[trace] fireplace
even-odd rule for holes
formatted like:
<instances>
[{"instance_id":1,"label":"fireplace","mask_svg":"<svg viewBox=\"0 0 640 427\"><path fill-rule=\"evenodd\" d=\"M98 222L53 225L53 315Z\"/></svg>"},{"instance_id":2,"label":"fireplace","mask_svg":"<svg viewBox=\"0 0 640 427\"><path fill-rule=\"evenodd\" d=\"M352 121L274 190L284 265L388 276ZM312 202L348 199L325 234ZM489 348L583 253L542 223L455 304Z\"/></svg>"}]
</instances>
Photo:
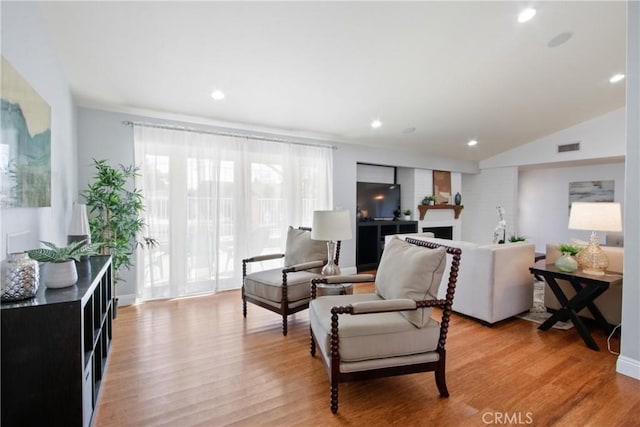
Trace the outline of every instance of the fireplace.
<instances>
[{"instance_id":1,"label":"fireplace","mask_svg":"<svg viewBox=\"0 0 640 427\"><path fill-rule=\"evenodd\" d=\"M421 232L430 232L434 233L434 237L437 238L452 240L453 234L453 226L445 226L443 227L423 227Z\"/></svg>"}]
</instances>

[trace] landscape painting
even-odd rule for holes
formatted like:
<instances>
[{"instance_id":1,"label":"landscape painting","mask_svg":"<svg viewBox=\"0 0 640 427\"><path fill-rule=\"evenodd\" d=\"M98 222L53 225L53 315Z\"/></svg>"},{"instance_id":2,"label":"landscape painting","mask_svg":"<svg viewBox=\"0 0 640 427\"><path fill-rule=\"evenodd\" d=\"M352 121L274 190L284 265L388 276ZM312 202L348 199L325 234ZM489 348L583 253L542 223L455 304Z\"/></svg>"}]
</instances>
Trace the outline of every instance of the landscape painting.
<instances>
[{"instance_id":1,"label":"landscape painting","mask_svg":"<svg viewBox=\"0 0 640 427\"><path fill-rule=\"evenodd\" d=\"M614 202L614 190L615 180L601 180L599 181L587 181L573 182L569 183L569 210L573 202Z\"/></svg>"},{"instance_id":2,"label":"landscape painting","mask_svg":"<svg viewBox=\"0 0 640 427\"><path fill-rule=\"evenodd\" d=\"M1 103L0 126L0 208L28 207L44 207L51 206L51 112L50 107L10 64L6 59L2 56L0 93Z\"/></svg>"}]
</instances>

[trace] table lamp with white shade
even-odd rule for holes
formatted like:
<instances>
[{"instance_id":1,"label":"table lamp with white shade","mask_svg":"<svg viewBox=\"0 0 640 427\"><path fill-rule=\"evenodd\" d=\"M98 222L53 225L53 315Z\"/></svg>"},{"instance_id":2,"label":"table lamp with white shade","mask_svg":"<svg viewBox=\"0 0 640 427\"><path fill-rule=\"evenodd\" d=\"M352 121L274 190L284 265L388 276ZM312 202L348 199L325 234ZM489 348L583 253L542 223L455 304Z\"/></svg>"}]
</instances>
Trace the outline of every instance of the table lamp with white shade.
<instances>
[{"instance_id":1,"label":"table lamp with white shade","mask_svg":"<svg viewBox=\"0 0 640 427\"><path fill-rule=\"evenodd\" d=\"M67 239L67 243L70 244L74 242L79 242L84 241L85 243L79 246L83 246L91 243L91 237L86 204L74 203L72 213ZM80 261L86 261L89 259L88 255L84 255L80 257Z\"/></svg>"},{"instance_id":2,"label":"table lamp with white shade","mask_svg":"<svg viewBox=\"0 0 640 427\"><path fill-rule=\"evenodd\" d=\"M86 244L91 243L91 238L86 204L75 203L73 206L72 215L68 233L68 243L79 241L86 241Z\"/></svg>"},{"instance_id":3,"label":"table lamp with white shade","mask_svg":"<svg viewBox=\"0 0 640 427\"><path fill-rule=\"evenodd\" d=\"M589 244L575 256L584 273L595 275L604 275L609 263L606 255L600 246L597 231L601 231L618 232L622 231L621 209L619 203L599 202L574 202L571 206L571 210L568 228L574 230L587 230L592 232Z\"/></svg>"},{"instance_id":4,"label":"table lamp with white shade","mask_svg":"<svg viewBox=\"0 0 640 427\"><path fill-rule=\"evenodd\" d=\"M311 239L316 240L322 240L327 242L328 260L327 264L322 269L321 274L325 276L332 275L340 275L340 267L334 263L335 255L335 249L337 241L347 240L352 238L351 223L352 219L348 210L324 210L320 211L314 211L311 235Z\"/></svg>"}]
</instances>

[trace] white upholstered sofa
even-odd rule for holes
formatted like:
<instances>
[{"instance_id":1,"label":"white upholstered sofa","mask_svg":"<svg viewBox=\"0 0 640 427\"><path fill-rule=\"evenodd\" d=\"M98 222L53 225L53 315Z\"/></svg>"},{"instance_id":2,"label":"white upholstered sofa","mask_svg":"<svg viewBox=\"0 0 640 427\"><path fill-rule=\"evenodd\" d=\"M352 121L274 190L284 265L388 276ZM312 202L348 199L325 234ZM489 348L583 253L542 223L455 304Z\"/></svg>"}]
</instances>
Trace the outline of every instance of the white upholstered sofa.
<instances>
[{"instance_id":1,"label":"white upholstered sofa","mask_svg":"<svg viewBox=\"0 0 640 427\"><path fill-rule=\"evenodd\" d=\"M533 303L533 285L534 279L528 268L534 264L535 256L535 247L533 243L523 242L499 244L479 244L468 242L434 238L422 233L397 235L402 239L409 237L433 242L461 249L463 254L453 304L453 311L475 318L486 324L492 324L529 310ZM440 284L440 293L446 288L446 284ZM437 297L444 298L443 294Z\"/></svg>"},{"instance_id":2,"label":"white upholstered sofa","mask_svg":"<svg viewBox=\"0 0 640 427\"><path fill-rule=\"evenodd\" d=\"M622 285L618 284L612 286L595 300L595 304L602 313L609 324L616 325L621 322ZM624 250L620 247L613 247L601 246L608 258L609 262L608 271L619 273L623 273L623 266ZM546 245L546 263L553 264L561 255L559 248L559 244L555 243ZM560 304L551 290L546 286L544 294L545 307L556 310L560 308ZM567 297L572 298L576 292L566 280L556 280ZM578 312L579 316L587 317L593 319L591 312L586 308Z\"/></svg>"}]
</instances>

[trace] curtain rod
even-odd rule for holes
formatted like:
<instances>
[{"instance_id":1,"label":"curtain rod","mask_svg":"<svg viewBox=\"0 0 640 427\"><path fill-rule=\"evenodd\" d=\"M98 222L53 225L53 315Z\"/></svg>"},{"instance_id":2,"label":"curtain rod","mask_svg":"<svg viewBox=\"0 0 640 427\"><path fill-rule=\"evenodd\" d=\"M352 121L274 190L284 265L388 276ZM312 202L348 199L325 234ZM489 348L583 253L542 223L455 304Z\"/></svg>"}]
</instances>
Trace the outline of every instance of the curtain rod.
<instances>
[{"instance_id":1,"label":"curtain rod","mask_svg":"<svg viewBox=\"0 0 640 427\"><path fill-rule=\"evenodd\" d=\"M238 133L220 131L204 130L175 125L156 124L147 122L127 121L126 120L121 123L127 126L138 126L173 130L197 133L243 138L254 140L265 141L298 145L330 148L336 150L336 146L324 144L316 144L293 141L272 137L266 137L254 135L249 135Z\"/></svg>"}]
</instances>

